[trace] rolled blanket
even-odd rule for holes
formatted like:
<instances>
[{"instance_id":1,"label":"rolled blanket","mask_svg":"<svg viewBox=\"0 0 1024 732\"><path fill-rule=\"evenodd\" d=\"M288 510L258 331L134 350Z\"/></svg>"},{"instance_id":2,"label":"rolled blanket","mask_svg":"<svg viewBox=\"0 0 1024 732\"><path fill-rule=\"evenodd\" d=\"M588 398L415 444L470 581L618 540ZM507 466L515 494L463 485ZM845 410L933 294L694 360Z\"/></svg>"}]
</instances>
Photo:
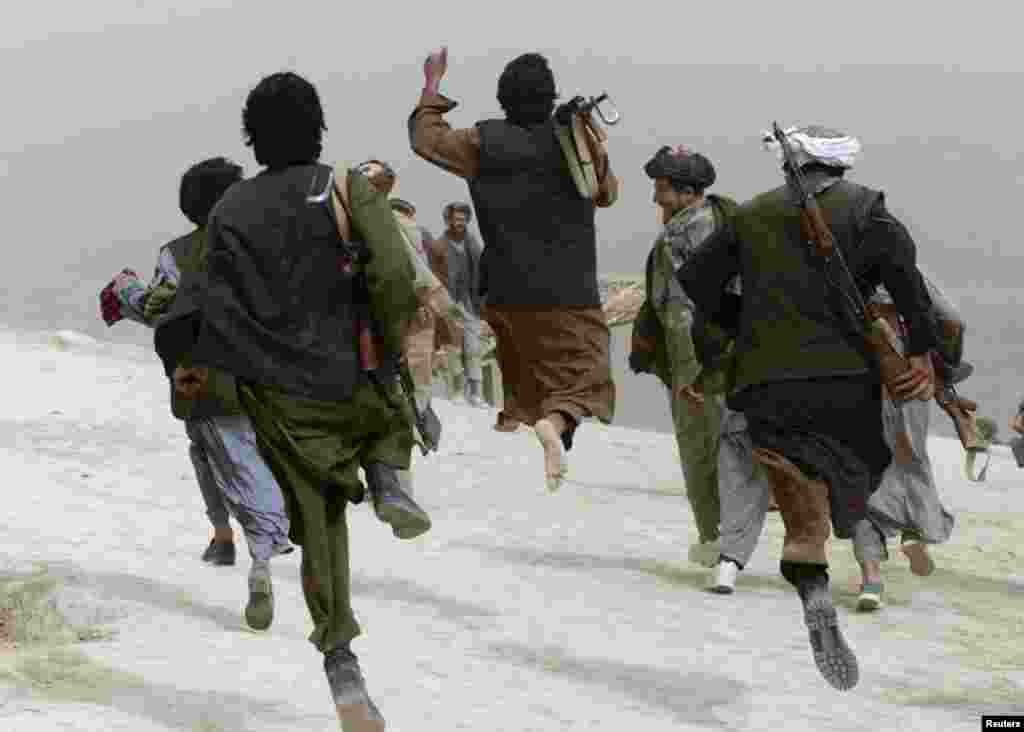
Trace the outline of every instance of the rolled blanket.
<instances>
[{"instance_id":1,"label":"rolled blanket","mask_svg":"<svg viewBox=\"0 0 1024 732\"><path fill-rule=\"evenodd\" d=\"M108 327L131 315L134 300L132 295L145 291L145 288L134 271L126 268L117 274L103 289L100 294L101 315ZM141 316L141 312L136 315Z\"/></svg>"}]
</instances>

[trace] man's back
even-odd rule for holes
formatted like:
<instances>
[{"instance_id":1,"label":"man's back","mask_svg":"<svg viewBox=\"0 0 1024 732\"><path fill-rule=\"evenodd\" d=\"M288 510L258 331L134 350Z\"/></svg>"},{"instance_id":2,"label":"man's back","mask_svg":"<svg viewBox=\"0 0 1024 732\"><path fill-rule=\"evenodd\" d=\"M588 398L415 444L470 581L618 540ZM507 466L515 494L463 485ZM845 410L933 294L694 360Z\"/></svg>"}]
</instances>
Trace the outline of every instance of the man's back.
<instances>
[{"instance_id":1,"label":"man's back","mask_svg":"<svg viewBox=\"0 0 1024 732\"><path fill-rule=\"evenodd\" d=\"M740 207L734 220L740 251L743 303L737 350L739 369L737 376L737 387L775 380L865 374L871 367L867 355L840 316L841 305L823 270L823 264L804 241L800 226L800 210L788 201L786 187L780 187L757 196ZM842 180L818 196L818 202L830 223L838 245L849 260L857 246L860 211L876 201L879 193L853 183Z\"/></svg>"},{"instance_id":2,"label":"man's back","mask_svg":"<svg viewBox=\"0 0 1024 732\"><path fill-rule=\"evenodd\" d=\"M353 275L343 272L342 245L329 205L331 169L322 165L305 165L264 172L233 187L212 212L209 227L210 254L209 259L210 280L204 308L205 316L197 349L205 360L245 380L320 399L349 399L358 375L355 327L355 292Z\"/></svg>"},{"instance_id":3,"label":"man's back","mask_svg":"<svg viewBox=\"0 0 1024 732\"><path fill-rule=\"evenodd\" d=\"M478 124L481 145L479 175L469 183L485 247L483 255L485 284L489 304L590 307L600 305L596 275L596 233L594 223L594 201L580 197L566 165L550 121L537 127L524 128L502 120L488 120Z\"/></svg>"}]
</instances>

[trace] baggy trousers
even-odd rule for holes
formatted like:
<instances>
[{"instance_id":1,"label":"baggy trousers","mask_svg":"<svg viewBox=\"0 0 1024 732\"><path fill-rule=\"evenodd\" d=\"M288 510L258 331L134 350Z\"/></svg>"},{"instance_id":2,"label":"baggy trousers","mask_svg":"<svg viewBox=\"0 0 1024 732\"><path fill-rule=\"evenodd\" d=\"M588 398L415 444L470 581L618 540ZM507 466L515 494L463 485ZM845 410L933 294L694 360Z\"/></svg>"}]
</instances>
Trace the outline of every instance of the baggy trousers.
<instances>
[{"instance_id":1,"label":"baggy trousers","mask_svg":"<svg viewBox=\"0 0 1024 732\"><path fill-rule=\"evenodd\" d=\"M463 334L461 340L461 348L458 344L445 346L446 354L446 367L451 378L464 377L470 381L480 382L482 378L482 348L479 317L470 317L463 321Z\"/></svg>"},{"instance_id":2,"label":"baggy trousers","mask_svg":"<svg viewBox=\"0 0 1024 732\"><path fill-rule=\"evenodd\" d=\"M301 573L305 599L314 627L309 640L324 653L347 644L361 632L352 608L347 509L349 502L363 502L365 490L358 473L361 466L380 463L398 470L408 470L413 446L412 419L396 383L381 389L364 380L348 401L324 401L303 397L252 384L239 384L239 394L243 407L250 416L262 452L281 486L290 522L290 537L302 550Z\"/></svg>"},{"instance_id":3,"label":"baggy trousers","mask_svg":"<svg viewBox=\"0 0 1024 732\"><path fill-rule=\"evenodd\" d=\"M186 430L191 443L189 451L210 520L215 529L230 527L229 515L233 515L242 527L253 560L269 560L279 549L289 545L288 536L289 525L281 489L258 449L256 437L249 419L243 414L186 420Z\"/></svg>"},{"instance_id":4,"label":"baggy trousers","mask_svg":"<svg viewBox=\"0 0 1024 732\"><path fill-rule=\"evenodd\" d=\"M743 567L749 562L762 532L769 506L769 482L763 470L754 458L753 449L744 415L725 407L723 414L718 460L718 481L721 511L721 545L720 554Z\"/></svg>"},{"instance_id":5,"label":"baggy trousers","mask_svg":"<svg viewBox=\"0 0 1024 732\"><path fill-rule=\"evenodd\" d=\"M720 507L718 466L724 404L722 396L708 395L700 412L691 412L686 399L670 394L670 404L681 462L685 480L687 497L697 525L700 542L708 542L719 538Z\"/></svg>"}]
</instances>

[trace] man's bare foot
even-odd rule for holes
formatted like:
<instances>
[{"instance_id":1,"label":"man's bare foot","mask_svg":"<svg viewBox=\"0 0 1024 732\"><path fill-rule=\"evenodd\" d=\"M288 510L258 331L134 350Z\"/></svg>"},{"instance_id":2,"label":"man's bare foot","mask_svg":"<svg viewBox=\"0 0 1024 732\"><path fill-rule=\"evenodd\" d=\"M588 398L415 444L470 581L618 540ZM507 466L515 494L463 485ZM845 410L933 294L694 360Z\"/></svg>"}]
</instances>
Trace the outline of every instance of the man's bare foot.
<instances>
[{"instance_id":1,"label":"man's bare foot","mask_svg":"<svg viewBox=\"0 0 1024 732\"><path fill-rule=\"evenodd\" d=\"M919 541L909 541L902 544L901 550L908 559L910 563L910 569L913 574L919 576L927 576L933 573L936 567L934 562L930 556L926 544Z\"/></svg>"},{"instance_id":2,"label":"man's bare foot","mask_svg":"<svg viewBox=\"0 0 1024 732\"><path fill-rule=\"evenodd\" d=\"M559 489L567 471L563 453L563 447L559 431L550 419L546 418L538 421L534 426L534 431L544 450L545 460L545 475L547 490L554 493Z\"/></svg>"}]
</instances>

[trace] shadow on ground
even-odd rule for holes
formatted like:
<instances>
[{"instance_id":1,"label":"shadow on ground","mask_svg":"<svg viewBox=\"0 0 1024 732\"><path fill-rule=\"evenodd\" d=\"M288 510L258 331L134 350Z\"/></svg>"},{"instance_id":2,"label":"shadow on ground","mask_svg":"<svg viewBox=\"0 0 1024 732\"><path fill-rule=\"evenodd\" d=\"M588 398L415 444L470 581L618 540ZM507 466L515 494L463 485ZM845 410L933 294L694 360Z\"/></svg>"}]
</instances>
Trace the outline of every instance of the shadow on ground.
<instances>
[{"instance_id":1,"label":"shadow on ground","mask_svg":"<svg viewBox=\"0 0 1024 732\"><path fill-rule=\"evenodd\" d=\"M364 594L379 599L401 602L433 608L442 618L455 622L461 622L471 618L496 617L501 614L494 609L466 602L439 594L431 589L407 580L354 577L352 581L352 595Z\"/></svg>"},{"instance_id":2,"label":"shadow on ground","mask_svg":"<svg viewBox=\"0 0 1024 732\"><path fill-rule=\"evenodd\" d=\"M501 547L471 542L452 542L447 546L474 550L506 562L531 566L545 566L563 569L575 569L585 571L604 570L638 572L653 576L670 584L690 587L699 590L707 590L709 570L701 567L685 567L671 562L639 558L606 556L584 553L540 551L526 547ZM791 590L787 582L781 577L750 574L742 574L737 584L741 590Z\"/></svg>"},{"instance_id":3,"label":"shadow on ground","mask_svg":"<svg viewBox=\"0 0 1024 732\"><path fill-rule=\"evenodd\" d=\"M649 666L628 664L599 658L582 658L570 655L560 649L552 648L541 650L517 644L506 643L489 646L493 655L505 662L565 677L580 683L603 687L608 693L624 696L649 707L662 709L672 714L676 721L705 728L734 729L735 721L725 722L714 712L716 708L742 704L750 692L749 687L731 677L713 672L703 673L681 673Z\"/></svg>"}]
</instances>

